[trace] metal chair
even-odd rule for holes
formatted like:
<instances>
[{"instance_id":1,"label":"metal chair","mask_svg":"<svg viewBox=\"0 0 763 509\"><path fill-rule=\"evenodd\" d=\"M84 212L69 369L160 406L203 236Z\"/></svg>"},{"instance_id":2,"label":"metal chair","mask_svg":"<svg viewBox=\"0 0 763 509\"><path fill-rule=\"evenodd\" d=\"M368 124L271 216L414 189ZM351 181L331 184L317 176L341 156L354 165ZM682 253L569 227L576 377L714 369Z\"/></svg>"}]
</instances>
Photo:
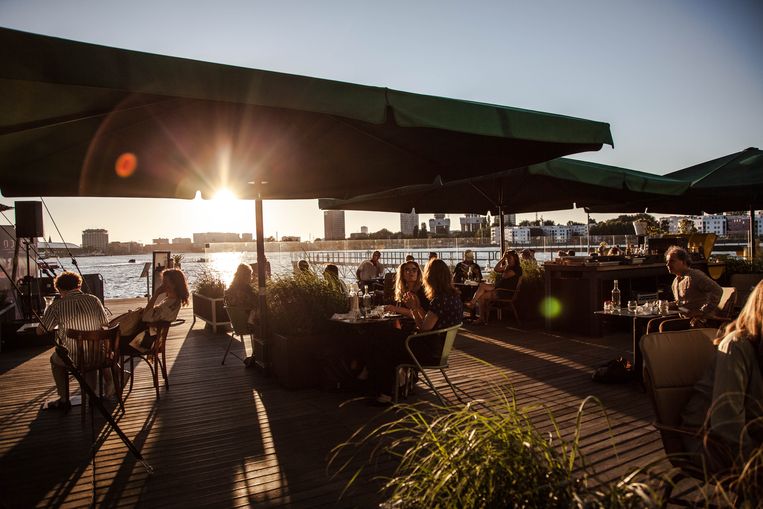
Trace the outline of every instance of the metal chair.
<instances>
[{"instance_id":1,"label":"metal chair","mask_svg":"<svg viewBox=\"0 0 763 509\"><path fill-rule=\"evenodd\" d=\"M681 428L681 412L688 402L694 386L715 358L716 350L713 340L716 336L716 330L708 328L690 330L647 334L643 336L640 346L643 356L643 380L654 409L656 419L654 425L660 433L663 447L669 461L678 471L675 475L671 476L665 486L663 500L664 504L673 503L681 504L686 502L671 497L672 490L676 482L689 477L701 480L706 478L703 470L690 460L681 437L695 436L698 431Z\"/></svg>"},{"instance_id":2,"label":"metal chair","mask_svg":"<svg viewBox=\"0 0 763 509\"><path fill-rule=\"evenodd\" d=\"M463 324L459 324L448 328L430 331L409 335L405 341L405 347L413 363L404 363L396 366L395 373L395 378L393 399L394 403L398 403L399 390L397 374L400 369L415 370L422 374L426 383L435 394L443 405L447 405L445 401L438 391L425 371L428 369L438 369L458 400L463 401L457 392L455 387L448 378L445 369L448 368L448 362L449 356L459 329ZM423 338L441 334L445 335L443 347L438 364L432 365L422 365L416 357L413 352L410 345L411 341L417 341Z\"/></svg>"},{"instance_id":3,"label":"metal chair","mask_svg":"<svg viewBox=\"0 0 763 509\"><path fill-rule=\"evenodd\" d=\"M121 379L122 387L124 384L124 372L125 358L129 358L130 366L130 391L132 391L134 376L134 358L137 357L143 360L148 366L151 372L157 399L160 399L158 375L160 370L165 384L166 390L169 390L169 384L166 366L165 348L167 335L172 322L163 321L146 323L147 329L147 333L154 330L156 331L152 345L147 352L140 352L134 349L125 352L121 352Z\"/></svg>"},{"instance_id":4,"label":"metal chair","mask_svg":"<svg viewBox=\"0 0 763 509\"><path fill-rule=\"evenodd\" d=\"M498 320L502 320L502 310L508 307L512 313L518 326L521 327L521 321L515 305L517 301L522 283L524 277L520 276L517 281L516 288L512 290L506 289L496 289L498 297L489 302L485 311L485 323L487 323L489 319L491 311L496 309Z\"/></svg>"},{"instance_id":5,"label":"metal chair","mask_svg":"<svg viewBox=\"0 0 763 509\"><path fill-rule=\"evenodd\" d=\"M224 355L221 364L224 365L226 359L236 335L240 337L245 351L246 349L244 338L247 335L251 337L254 333L252 324L249 323L249 317L252 310L240 307L232 306L225 306L227 313L232 325L233 330Z\"/></svg>"},{"instance_id":6,"label":"metal chair","mask_svg":"<svg viewBox=\"0 0 763 509\"><path fill-rule=\"evenodd\" d=\"M115 393L121 410L125 411L121 395L121 386L117 385L120 379L117 370L117 354L119 343L119 329L117 325L109 328L92 331L85 331L74 329L67 329L66 335L73 343L70 353L74 366L82 375L84 380L88 373L97 372L96 390L99 396L104 396L104 372L108 371L115 385ZM86 391L80 388L82 397L81 415L84 422L87 405L93 406L93 401L88 402ZM69 382L67 376L66 385L67 400L69 391Z\"/></svg>"}]
</instances>

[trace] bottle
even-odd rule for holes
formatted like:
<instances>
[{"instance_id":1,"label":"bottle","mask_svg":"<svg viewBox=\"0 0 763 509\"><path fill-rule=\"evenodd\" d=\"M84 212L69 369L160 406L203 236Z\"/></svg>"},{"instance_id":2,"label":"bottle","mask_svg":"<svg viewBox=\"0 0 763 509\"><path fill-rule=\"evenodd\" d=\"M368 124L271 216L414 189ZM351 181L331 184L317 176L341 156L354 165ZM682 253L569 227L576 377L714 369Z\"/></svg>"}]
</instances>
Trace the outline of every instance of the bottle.
<instances>
[{"instance_id":1,"label":"bottle","mask_svg":"<svg viewBox=\"0 0 763 509\"><path fill-rule=\"evenodd\" d=\"M352 316L357 318L360 314L358 293L356 292L354 286L350 292L350 312Z\"/></svg>"},{"instance_id":2,"label":"bottle","mask_svg":"<svg viewBox=\"0 0 763 509\"><path fill-rule=\"evenodd\" d=\"M611 299L613 310L619 310L621 307L621 294L620 290L618 286L618 280L614 280L614 286L611 293Z\"/></svg>"}]
</instances>

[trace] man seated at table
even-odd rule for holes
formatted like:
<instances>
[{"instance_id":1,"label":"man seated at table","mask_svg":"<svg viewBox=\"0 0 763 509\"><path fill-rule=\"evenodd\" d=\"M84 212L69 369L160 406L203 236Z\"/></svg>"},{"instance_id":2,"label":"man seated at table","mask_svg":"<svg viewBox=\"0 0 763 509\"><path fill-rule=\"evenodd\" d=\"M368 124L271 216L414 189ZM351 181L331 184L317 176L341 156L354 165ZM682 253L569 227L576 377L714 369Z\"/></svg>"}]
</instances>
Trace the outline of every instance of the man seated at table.
<instances>
[{"instance_id":1,"label":"man seated at table","mask_svg":"<svg viewBox=\"0 0 763 509\"><path fill-rule=\"evenodd\" d=\"M383 275L385 268L384 266L380 261L381 254L379 250L373 252L371 259L363 261L358 267L356 271L356 275L361 287L366 286L364 287L375 289L383 289L383 286L379 284L378 279Z\"/></svg>"},{"instance_id":2,"label":"man seated at table","mask_svg":"<svg viewBox=\"0 0 763 509\"><path fill-rule=\"evenodd\" d=\"M459 284L463 283L467 280L476 281L478 282L482 280L482 275L480 266L475 261L475 256L472 250L467 249L464 253L464 259L456 265L453 276L453 282Z\"/></svg>"},{"instance_id":3,"label":"man seated at table","mask_svg":"<svg viewBox=\"0 0 763 509\"><path fill-rule=\"evenodd\" d=\"M37 335L42 335L58 326L56 333L56 342L68 347L71 357L76 354L72 340L68 339L66 335L67 328L85 331L94 331L108 325L108 320L103 306L100 300L92 295L83 293L81 289L82 279L78 274L66 271L62 273L55 279L54 286L60 294L61 298L53 302L46 310L36 331ZM56 401L47 404L47 408L67 410L71 407L67 391L67 382L68 374L66 366L60 356L54 351L50 358L52 372L59 397ZM88 374L87 382L91 387L95 387L95 372Z\"/></svg>"},{"instance_id":4,"label":"man seated at table","mask_svg":"<svg viewBox=\"0 0 763 509\"><path fill-rule=\"evenodd\" d=\"M647 333L658 331L661 322L663 330L681 330L693 327L701 327L705 325L707 319L712 316L717 309L723 292L722 288L705 273L697 269L692 269L690 255L686 250L678 246L671 246L665 254L666 264L670 273L676 276L672 284L672 292L675 300L669 304L670 308L679 311L680 318L674 319L657 318L650 321L647 327Z\"/></svg>"}]
</instances>

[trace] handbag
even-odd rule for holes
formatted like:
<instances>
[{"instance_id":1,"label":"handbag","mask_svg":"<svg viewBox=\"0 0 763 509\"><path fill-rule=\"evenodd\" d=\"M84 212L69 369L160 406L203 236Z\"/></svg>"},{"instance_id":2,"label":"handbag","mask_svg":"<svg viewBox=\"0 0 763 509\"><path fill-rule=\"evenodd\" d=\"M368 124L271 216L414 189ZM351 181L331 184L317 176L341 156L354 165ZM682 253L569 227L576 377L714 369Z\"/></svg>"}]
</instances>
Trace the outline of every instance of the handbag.
<instances>
[{"instance_id":1,"label":"handbag","mask_svg":"<svg viewBox=\"0 0 763 509\"><path fill-rule=\"evenodd\" d=\"M151 348L157 336L149 334L151 332L147 330L144 334L137 336L128 344L133 348L139 352L144 353L148 352Z\"/></svg>"},{"instance_id":2,"label":"handbag","mask_svg":"<svg viewBox=\"0 0 763 509\"><path fill-rule=\"evenodd\" d=\"M143 326L142 316L143 314L144 308L140 307L134 310L131 310L111 320L109 324L111 326L118 324L119 326L119 331L121 336L130 336L140 332Z\"/></svg>"}]
</instances>

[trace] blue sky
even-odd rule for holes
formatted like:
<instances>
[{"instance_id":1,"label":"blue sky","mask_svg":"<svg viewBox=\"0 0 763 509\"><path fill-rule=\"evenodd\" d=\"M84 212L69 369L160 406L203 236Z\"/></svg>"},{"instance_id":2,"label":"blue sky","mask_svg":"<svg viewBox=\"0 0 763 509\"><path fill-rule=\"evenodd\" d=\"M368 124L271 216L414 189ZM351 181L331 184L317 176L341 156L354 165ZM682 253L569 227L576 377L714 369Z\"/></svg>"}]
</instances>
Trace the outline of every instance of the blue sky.
<instances>
[{"instance_id":1,"label":"blue sky","mask_svg":"<svg viewBox=\"0 0 763 509\"><path fill-rule=\"evenodd\" d=\"M485 2L313 1L119 2L71 0L65 2L0 0L0 25L43 34L163 54L388 87L422 93L483 101L610 122L616 147L574 157L661 174L751 146L763 147L763 1L555 0ZM46 200L67 241L79 242L81 229L95 227L109 228L112 240L148 240L161 235L189 236L194 231L253 231L253 203L201 203L173 200L50 199ZM322 214L314 201L265 203L265 234L323 236ZM397 215L347 212L348 233L361 227L400 229ZM559 221L584 219L581 211L541 214ZM56 237L52 224L46 223L46 233Z\"/></svg>"}]
</instances>

